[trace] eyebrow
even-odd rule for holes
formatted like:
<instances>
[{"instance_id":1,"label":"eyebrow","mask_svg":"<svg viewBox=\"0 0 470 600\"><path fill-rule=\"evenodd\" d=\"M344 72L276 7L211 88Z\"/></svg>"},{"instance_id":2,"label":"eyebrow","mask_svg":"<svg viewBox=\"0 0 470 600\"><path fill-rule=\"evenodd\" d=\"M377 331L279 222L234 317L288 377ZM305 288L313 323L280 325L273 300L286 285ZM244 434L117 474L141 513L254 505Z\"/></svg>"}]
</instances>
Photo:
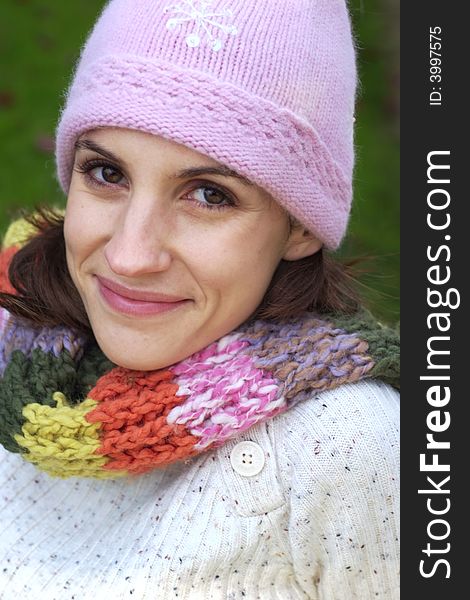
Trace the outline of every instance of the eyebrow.
<instances>
[{"instance_id":1,"label":"eyebrow","mask_svg":"<svg viewBox=\"0 0 470 600\"><path fill-rule=\"evenodd\" d=\"M227 166L219 163L219 165L215 167L208 166L192 167L180 170L172 175L170 179L189 178L205 174L216 175L235 178L245 185L250 186L254 186L254 183L242 175L231 169ZM76 140L74 146L76 151L84 149L93 151L114 162L122 162L125 166L125 162L120 160L115 154L94 142L87 139Z\"/></svg>"}]
</instances>

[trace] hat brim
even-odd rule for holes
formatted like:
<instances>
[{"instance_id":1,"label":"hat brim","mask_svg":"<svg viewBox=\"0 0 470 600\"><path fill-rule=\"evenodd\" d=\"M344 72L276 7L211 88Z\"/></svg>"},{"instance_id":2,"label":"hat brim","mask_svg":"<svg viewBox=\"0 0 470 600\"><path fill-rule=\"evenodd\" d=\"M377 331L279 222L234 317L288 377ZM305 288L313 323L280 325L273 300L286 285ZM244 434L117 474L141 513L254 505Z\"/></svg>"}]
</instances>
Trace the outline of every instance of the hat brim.
<instances>
[{"instance_id":1,"label":"hat brim","mask_svg":"<svg viewBox=\"0 0 470 600\"><path fill-rule=\"evenodd\" d=\"M200 72L186 70L158 61L120 55L104 57L77 74L70 90L56 130L56 150L57 178L64 192L68 195L72 174L75 141L82 133L97 127L109 126L139 130L158 135L182 144L225 164L264 189L330 249L337 248L346 230L352 193L350 179L344 175L313 128L292 113L227 82L222 82Z\"/></svg>"}]
</instances>

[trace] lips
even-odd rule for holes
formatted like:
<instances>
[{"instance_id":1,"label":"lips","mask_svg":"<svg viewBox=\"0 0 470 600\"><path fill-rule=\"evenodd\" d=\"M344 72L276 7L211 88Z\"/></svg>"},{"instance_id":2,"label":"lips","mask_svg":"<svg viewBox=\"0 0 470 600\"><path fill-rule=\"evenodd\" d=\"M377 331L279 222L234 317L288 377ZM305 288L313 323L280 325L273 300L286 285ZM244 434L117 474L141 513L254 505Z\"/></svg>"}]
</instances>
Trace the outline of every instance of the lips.
<instances>
[{"instance_id":1,"label":"lips","mask_svg":"<svg viewBox=\"0 0 470 600\"><path fill-rule=\"evenodd\" d=\"M96 276L101 285L122 296L129 299L151 302L168 302L168 303L186 300L186 298L174 296L166 294L156 293L143 290L128 288L101 276Z\"/></svg>"},{"instance_id":2,"label":"lips","mask_svg":"<svg viewBox=\"0 0 470 600\"><path fill-rule=\"evenodd\" d=\"M148 316L170 311L177 309L188 304L191 300L182 297L129 288L101 276L95 276L97 281L100 294L108 306L118 312L134 316Z\"/></svg>"}]
</instances>

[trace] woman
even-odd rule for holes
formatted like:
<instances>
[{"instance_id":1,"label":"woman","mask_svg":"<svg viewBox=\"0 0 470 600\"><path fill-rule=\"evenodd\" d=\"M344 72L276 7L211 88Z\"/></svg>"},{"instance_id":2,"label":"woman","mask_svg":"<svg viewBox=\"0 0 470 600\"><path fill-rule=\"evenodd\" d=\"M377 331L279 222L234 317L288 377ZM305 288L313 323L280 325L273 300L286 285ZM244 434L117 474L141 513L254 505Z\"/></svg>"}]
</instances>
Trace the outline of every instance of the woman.
<instances>
[{"instance_id":1,"label":"woman","mask_svg":"<svg viewBox=\"0 0 470 600\"><path fill-rule=\"evenodd\" d=\"M173 5L153 0L113 0L107 4L82 51L56 132L57 175L67 198L66 216L46 210L12 225L4 241L0 357L2 519L0 593L1 598L278 598L397 598L397 393L388 382L397 383L397 342L394 333L375 323L358 305L343 272L324 252L338 247L346 227L350 205L353 161L352 133L356 71L349 17L344 3L337 0L270 2L218 2L187 0Z\"/></svg>"}]
</instances>

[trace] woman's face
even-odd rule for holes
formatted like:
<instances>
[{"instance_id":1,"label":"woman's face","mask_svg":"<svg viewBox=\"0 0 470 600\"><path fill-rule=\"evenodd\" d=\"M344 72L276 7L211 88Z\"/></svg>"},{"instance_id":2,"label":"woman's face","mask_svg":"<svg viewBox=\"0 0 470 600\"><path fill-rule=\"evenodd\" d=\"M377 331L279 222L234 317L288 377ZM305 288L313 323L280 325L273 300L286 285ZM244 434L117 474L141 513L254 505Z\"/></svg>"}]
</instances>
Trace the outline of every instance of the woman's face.
<instances>
[{"instance_id":1,"label":"woman's face","mask_svg":"<svg viewBox=\"0 0 470 600\"><path fill-rule=\"evenodd\" d=\"M115 363L128 368L146 370L166 367L199 350L236 328L252 314L260 303L281 258L292 259L301 258L302 247L289 232L287 215L264 190L232 173L217 174L210 171L222 165L206 156L177 143L139 131L102 127L82 135L78 142L65 219L65 234L68 268L86 309L95 337L103 352Z\"/></svg>"}]
</instances>

